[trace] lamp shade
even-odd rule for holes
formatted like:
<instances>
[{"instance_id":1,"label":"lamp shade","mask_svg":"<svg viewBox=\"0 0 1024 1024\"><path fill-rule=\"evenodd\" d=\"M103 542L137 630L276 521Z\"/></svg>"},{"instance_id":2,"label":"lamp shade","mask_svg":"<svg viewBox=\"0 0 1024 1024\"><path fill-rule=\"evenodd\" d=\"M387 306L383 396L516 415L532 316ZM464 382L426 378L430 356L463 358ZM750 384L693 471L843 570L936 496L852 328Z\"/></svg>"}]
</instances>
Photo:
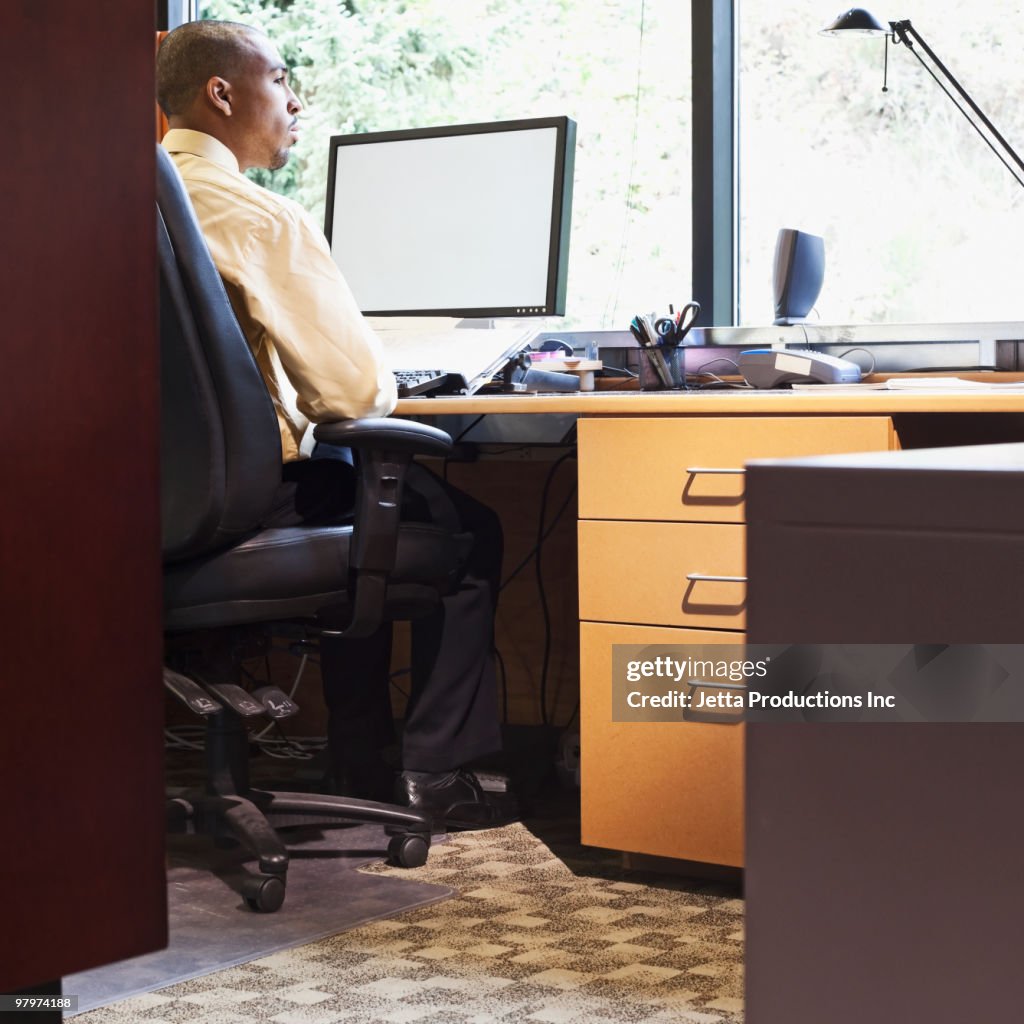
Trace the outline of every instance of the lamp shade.
<instances>
[{"instance_id":1,"label":"lamp shade","mask_svg":"<svg viewBox=\"0 0 1024 1024\"><path fill-rule=\"evenodd\" d=\"M819 31L821 35L837 35L841 33L857 33L869 35L887 34L892 30L878 20L872 13L863 8L851 8L838 16L835 20Z\"/></svg>"}]
</instances>

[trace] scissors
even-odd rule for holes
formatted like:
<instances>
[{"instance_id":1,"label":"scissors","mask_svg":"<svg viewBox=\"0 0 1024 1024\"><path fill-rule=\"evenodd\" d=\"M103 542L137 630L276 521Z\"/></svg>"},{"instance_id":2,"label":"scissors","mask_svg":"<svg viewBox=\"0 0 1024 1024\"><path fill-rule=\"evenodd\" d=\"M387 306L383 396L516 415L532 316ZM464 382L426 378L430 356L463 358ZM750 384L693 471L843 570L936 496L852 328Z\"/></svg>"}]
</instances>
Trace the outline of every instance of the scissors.
<instances>
[{"instance_id":1,"label":"scissors","mask_svg":"<svg viewBox=\"0 0 1024 1024\"><path fill-rule=\"evenodd\" d=\"M655 330L662 346L673 347L681 344L692 327L701 311L701 305L695 300L687 303L676 315L670 306L670 316L658 319L655 323Z\"/></svg>"}]
</instances>

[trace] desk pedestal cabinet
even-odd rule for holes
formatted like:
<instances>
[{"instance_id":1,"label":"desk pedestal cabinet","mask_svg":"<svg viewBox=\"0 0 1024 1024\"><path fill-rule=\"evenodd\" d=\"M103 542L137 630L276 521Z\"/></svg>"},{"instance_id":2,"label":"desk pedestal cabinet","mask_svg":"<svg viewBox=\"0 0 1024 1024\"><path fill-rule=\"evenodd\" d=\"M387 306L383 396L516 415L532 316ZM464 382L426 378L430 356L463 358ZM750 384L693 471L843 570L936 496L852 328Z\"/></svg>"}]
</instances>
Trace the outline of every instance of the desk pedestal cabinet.
<instances>
[{"instance_id":1,"label":"desk pedestal cabinet","mask_svg":"<svg viewBox=\"0 0 1024 1024\"><path fill-rule=\"evenodd\" d=\"M1021 912L1024 907L1024 822L1020 809L1024 770L1024 724L755 724L748 727L747 1020L752 1024L894 1024L911 1021L945 1024L1020 1019ZM756 642L1019 644L1024 620L1024 444L795 461L749 468L750 639Z\"/></svg>"},{"instance_id":2,"label":"desk pedestal cabinet","mask_svg":"<svg viewBox=\"0 0 1024 1024\"><path fill-rule=\"evenodd\" d=\"M746 597L744 548L744 462L753 458L886 450L896 446L892 420L887 416L696 416L692 417L614 416L583 418L579 425L579 550L581 674L582 836L587 844L638 853L731 866L743 864L743 726L734 724L686 723L617 723L612 721L611 662L613 644L743 643Z\"/></svg>"},{"instance_id":3,"label":"desk pedestal cabinet","mask_svg":"<svg viewBox=\"0 0 1024 1024\"><path fill-rule=\"evenodd\" d=\"M874 390L849 392L823 390L795 393L756 391L723 393L669 392L408 399L399 404L399 415L578 414L579 496L579 600L581 624L581 728L582 836L590 844L631 852L735 866L743 862L742 726L706 723L623 724L613 723L608 670L614 643L736 643L744 637L747 598L744 584L713 577L746 576L742 466L751 458L784 458L1024 439L1024 395L998 389L964 393ZM872 564L873 552L858 551L857 572ZM808 559L805 552L785 572L799 575ZM776 580L762 580L771 595ZM764 571L752 565L752 580ZM779 501L798 500L782 492Z\"/></svg>"}]
</instances>

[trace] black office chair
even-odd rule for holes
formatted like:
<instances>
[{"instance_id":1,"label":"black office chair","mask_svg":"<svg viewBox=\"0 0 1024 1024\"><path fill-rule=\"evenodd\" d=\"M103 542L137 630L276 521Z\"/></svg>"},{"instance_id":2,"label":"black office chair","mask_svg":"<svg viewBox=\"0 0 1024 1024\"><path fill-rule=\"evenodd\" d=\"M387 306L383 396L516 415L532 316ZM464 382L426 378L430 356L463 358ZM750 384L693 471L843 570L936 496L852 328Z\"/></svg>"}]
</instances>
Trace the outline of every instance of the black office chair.
<instances>
[{"instance_id":1,"label":"black office chair","mask_svg":"<svg viewBox=\"0 0 1024 1024\"><path fill-rule=\"evenodd\" d=\"M175 167L163 149L157 146L157 197L160 294L162 441L161 448L165 630L169 633L295 620L348 637L368 635L383 621L416 617L435 607L441 595L457 583L464 538L431 524L399 522L403 477L414 453L444 455L452 441L442 431L402 420L372 419L318 425L317 438L356 450L358 479L353 525L260 529L281 478L281 449L277 418L258 367L237 322ZM240 889L252 910L275 911L284 900L288 853L271 825L340 819L382 823L392 835L388 853L398 862L411 867L425 862L431 831L425 818L397 806L341 797L253 790L248 780L248 745L244 717L281 711L281 700L249 693L232 682L202 680L202 686L182 672L164 668L165 685L207 721L207 776L205 789L168 802L170 828L233 837L258 859L259 873L248 875Z\"/></svg>"}]
</instances>

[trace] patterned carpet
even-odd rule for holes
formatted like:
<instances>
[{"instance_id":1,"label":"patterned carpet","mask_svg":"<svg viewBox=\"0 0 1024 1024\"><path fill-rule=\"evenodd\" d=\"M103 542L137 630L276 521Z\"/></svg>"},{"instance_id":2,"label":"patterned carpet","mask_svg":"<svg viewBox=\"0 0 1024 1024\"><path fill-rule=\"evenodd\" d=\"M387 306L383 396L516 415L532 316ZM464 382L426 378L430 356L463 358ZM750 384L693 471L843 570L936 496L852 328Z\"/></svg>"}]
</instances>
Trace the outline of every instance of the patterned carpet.
<instances>
[{"instance_id":1,"label":"patterned carpet","mask_svg":"<svg viewBox=\"0 0 1024 1024\"><path fill-rule=\"evenodd\" d=\"M742 1021L743 904L736 886L622 871L616 855L579 847L578 821L540 819L483 832L458 834L432 850L429 865L416 871L417 878L457 888L457 898L77 1016L78 1024L254 1024L261 1021L277 1024L481 1024L528 1021L543 1024L731 1024ZM385 865L373 865L368 872L401 872Z\"/></svg>"}]
</instances>

